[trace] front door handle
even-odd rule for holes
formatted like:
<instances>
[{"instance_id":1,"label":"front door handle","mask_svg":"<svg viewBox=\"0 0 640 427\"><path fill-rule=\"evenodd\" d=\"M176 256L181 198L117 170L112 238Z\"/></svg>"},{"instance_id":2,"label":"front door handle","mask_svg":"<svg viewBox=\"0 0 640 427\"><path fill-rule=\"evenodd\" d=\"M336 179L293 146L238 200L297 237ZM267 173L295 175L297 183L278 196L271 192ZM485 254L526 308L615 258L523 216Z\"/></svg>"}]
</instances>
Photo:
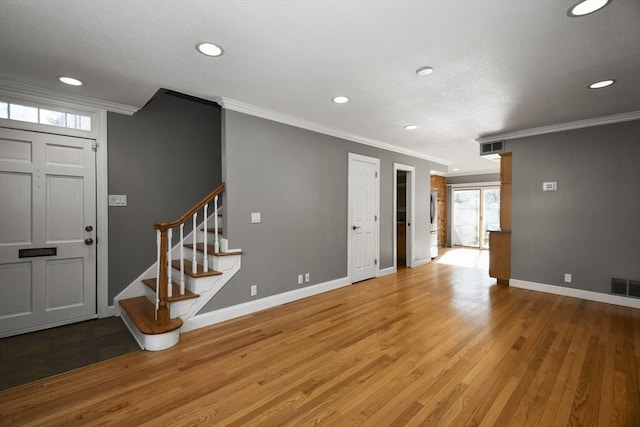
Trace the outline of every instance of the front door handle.
<instances>
[{"instance_id":1,"label":"front door handle","mask_svg":"<svg viewBox=\"0 0 640 427\"><path fill-rule=\"evenodd\" d=\"M85 245L91 246L89 245L91 245L95 242L94 241L92 238L88 238L84 240Z\"/></svg>"},{"instance_id":2,"label":"front door handle","mask_svg":"<svg viewBox=\"0 0 640 427\"><path fill-rule=\"evenodd\" d=\"M362 227L354 225L352 227L353 230L356 230Z\"/></svg>"}]
</instances>

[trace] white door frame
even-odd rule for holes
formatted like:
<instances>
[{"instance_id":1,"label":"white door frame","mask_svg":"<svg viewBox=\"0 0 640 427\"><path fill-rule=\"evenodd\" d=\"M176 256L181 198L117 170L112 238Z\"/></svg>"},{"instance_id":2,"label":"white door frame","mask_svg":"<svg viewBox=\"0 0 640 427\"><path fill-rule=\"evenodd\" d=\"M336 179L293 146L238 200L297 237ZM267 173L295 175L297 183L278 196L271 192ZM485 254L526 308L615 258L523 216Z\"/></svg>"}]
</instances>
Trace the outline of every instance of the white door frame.
<instances>
[{"instance_id":1,"label":"white door frame","mask_svg":"<svg viewBox=\"0 0 640 427\"><path fill-rule=\"evenodd\" d=\"M415 235L414 231L415 225L415 167L398 163L394 163L393 170L393 265L395 270L397 270L397 199L397 171L403 171L407 172L406 204L407 208L406 217L406 238L407 250L406 252L407 266L412 268L416 266L415 255Z\"/></svg>"},{"instance_id":2,"label":"white door frame","mask_svg":"<svg viewBox=\"0 0 640 427\"><path fill-rule=\"evenodd\" d=\"M90 116L92 125L92 131L84 131L4 119L0 119L0 126L9 128L70 136L79 136L95 140L97 145L96 158L96 260L97 264L96 291L97 299L96 303L97 317L102 318L116 315L114 305L109 306L108 295L108 161L107 138L107 111L128 115L135 113L137 109L129 106L102 101L2 80L0 80L0 100L19 103L23 105L45 108Z\"/></svg>"},{"instance_id":3,"label":"white door frame","mask_svg":"<svg viewBox=\"0 0 640 427\"><path fill-rule=\"evenodd\" d=\"M375 277L379 276L380 266L380 176L380 159L361 155L353 153L348 153L348 165L347 178L348 182L347 221L347 257L348 275L350 283L353 283L352 264L352 246L351 242L352 228L352 214L351 210L352 194L352 190L350 181L351 175L351 164L352 160L357 160L367 162L376 163L377 167L378 178L376 181L376 213L378 220L376 221L375 234L375 250L377 262L375 266Z\"/></svg>"}]
</instances>

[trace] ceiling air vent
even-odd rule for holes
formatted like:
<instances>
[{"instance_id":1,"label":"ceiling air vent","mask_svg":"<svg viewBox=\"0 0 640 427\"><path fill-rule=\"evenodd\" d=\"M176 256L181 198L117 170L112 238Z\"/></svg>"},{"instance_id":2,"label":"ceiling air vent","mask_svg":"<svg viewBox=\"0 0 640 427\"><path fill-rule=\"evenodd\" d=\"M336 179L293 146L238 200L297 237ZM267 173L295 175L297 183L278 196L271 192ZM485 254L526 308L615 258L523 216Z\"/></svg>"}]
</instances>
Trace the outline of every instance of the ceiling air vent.
<instances>
[{"instance_id":1,"label":"ceiling air vent","mask_svg":"<svg viewBox=\"0 0 640 427\"><path fill-rule=\"evenodd\" d=\"M480 155L484 157L494 158L498 157L499 158L498 154L505 151L504 141L497 141L495 142L488 142L480 144Z\"/></svg>"}]
</instances>

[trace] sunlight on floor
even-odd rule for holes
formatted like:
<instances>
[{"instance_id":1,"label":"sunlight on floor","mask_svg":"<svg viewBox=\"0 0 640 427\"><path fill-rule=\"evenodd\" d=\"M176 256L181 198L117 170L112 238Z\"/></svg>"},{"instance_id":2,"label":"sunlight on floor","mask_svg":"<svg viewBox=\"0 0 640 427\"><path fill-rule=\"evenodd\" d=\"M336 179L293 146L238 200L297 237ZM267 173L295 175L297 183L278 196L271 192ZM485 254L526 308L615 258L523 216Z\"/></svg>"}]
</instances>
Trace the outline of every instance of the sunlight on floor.
<instances>
[{"instance_id":1,"label":"sunlight on floor","mask_svg":"<svg viewBox=\"0 0 640 427\"><path fill-rule=\"evenodd\" d=\"M488 271L489 261L489 250L480 250L468 248L453 248L448 250L436 260L437 263L464 267L480 268Z\"/></svg>"}]
</instances>

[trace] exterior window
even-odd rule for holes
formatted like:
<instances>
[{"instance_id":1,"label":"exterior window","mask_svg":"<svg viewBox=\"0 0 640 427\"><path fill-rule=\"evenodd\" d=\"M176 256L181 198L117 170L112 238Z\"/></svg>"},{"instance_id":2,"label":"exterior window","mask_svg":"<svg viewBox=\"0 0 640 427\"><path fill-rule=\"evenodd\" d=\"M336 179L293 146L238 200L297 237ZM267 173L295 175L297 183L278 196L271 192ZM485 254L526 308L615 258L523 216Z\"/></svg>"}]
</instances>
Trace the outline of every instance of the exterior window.
<instances>
[{"instance_id":1,"label":"exterior window","mask_svg":"<svg viewBox=\"0 0 640 427\"><path fill-rule=\"evenodd\" d=\"M9 119L14 120L34 123L38 123L38 108L25 106L16 104L9 104Z\"/></svg>"},{"instance_id":2,"label":"exterior window","mask_svg":"<svg viewBox=\"0 0 640 427\"><path fill-rule=\"evenodd\" d=\"M69 128L87 131L91 131L91 117L87 116L60 111L51 110L5 102L0 102L0 118L40 124L44 125Z\"/></svg>"}]
</instances>

